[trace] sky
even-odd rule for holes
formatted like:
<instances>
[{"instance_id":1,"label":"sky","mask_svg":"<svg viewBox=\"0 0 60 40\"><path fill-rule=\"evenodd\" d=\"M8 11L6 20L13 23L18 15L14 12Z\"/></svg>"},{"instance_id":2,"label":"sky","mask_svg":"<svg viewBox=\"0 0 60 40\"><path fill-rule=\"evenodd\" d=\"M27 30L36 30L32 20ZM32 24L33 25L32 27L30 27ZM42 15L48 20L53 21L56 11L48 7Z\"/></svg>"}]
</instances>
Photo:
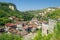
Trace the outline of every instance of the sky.
<instances>
[{"instance_id":1,"label":"sky","mask_svg":"<svg viewBox=\"0 0 60 40\"><path fill-rule=\"evenodd\" d=\"M50 7L60 7L60 0L0 0L0 2L5 2L14 3L16 5L17 9L21 11L34 10L42 9Z\"/></svg>"}]
</instances>

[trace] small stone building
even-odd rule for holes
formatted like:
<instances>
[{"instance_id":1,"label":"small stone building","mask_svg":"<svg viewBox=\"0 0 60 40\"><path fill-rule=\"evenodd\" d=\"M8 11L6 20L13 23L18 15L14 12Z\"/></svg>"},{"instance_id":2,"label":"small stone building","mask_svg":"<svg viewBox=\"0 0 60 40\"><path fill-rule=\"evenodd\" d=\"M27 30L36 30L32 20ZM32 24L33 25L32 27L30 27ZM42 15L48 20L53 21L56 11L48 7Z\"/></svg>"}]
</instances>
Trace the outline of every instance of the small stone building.
<instances>
[{"instance_id":1,"label":"small stone building","mask_svg":"<svg viewBox=\"0 0 60 40\"><path fill-rule=\"evenodd\" d=\"M5 24L5 31L8 32L9 32L10 29L16 29L18 27L14 24L12 23L9 23Z\"/></svg>"},{"instance_id":2,"label":"small stone building","mask_svg":"<svg viewBox=\"0 0 60 40\"><path fill-rule=\"evenodd\" d=\"M46 24L42 22L42 36L47 35L55 32L54 31L54 30L56 26L57 21L52 19L49 19L47 24Z\"/></svg>"}]
</instances>

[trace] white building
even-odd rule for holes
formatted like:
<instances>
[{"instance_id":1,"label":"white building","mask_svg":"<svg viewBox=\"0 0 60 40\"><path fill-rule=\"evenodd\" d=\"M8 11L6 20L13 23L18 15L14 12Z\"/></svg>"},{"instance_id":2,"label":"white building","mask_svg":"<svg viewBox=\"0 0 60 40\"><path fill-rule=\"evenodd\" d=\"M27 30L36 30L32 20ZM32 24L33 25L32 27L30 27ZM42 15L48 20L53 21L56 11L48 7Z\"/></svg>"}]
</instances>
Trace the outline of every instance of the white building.
<instances>
[{"instance_id":1,"label":"white building","mask_svg":"<svg viewBox=\"0 0 60 40\"><path fill-rule=\"evenodd\" d=\"M48 29L49 25L44 23L42 23L42 36L49 34L48 33Z\"/></svg>"},{"instance_id":2,"label":"white building","mask_svg":"<svg viewBox=\"0 0 60 40\"><path fill-rule=\"evenodd\" d=\"M52 19L49 19L48 24L42 23L42 36L47 35L53 33L54 33L54 29L56 26L57 21Z\"/></svg>"},{"instance_id":3,"label":"white building","mask_svg":"<svg viewBox=\"0 0 60 40\"><path fill-rule=\"evenodd\" d=\"M49 33L53 33L54 31L54 29L56 26L57 21L52 19L49 19Z\"/></svg>"},{"instance_id":4,"label":"white building","mask_svg":"<svg viewBox=\"0 0 60 40\"><path fill-rule=\"evenodd\" d=\"M18 22L16 23L17 27L16 30L23 30L22 23Z\"/></svg>"}]
</instances>

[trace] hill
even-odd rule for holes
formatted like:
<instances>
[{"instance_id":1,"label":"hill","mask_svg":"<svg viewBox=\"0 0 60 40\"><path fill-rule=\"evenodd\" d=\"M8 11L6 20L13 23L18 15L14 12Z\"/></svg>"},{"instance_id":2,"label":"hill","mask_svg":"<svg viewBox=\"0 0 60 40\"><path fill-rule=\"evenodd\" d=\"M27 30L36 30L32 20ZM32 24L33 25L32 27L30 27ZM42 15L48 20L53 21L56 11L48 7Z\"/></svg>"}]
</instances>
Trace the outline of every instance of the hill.
<instances>
[{"instance_id":1,"label":"hill","mask_svg":"<svg viewBox=\"0 0 60 40\"><path fill-rule=\"evenodd\" d=\"M60 11L60 8L56 7L50 7L40 10L33 10L22 12L18 10L17 11L16 5L15 5L12 3L10 3L0 2L0 26L5 24L12 21L9 19L8 18L12 16L16 16L15 17L24 19L24 21L28 21L35 17L36 19L37 17L40 21L42 16L43 16L43 19L46 20L49 18L56 18L56 20L59 16L60 18L60 13L59 15Z\"/></svg>"},{"instance_id":2,"label":"hill","mask_svg":"<svg viewBox=\"0 0 60 40\"><path fill-rule=\"evenodd\" d=\"M12 21L8 19L9 17L14 16L18 18L22 18L22 12L18 11L15 5L11 3L5 3L1 2L0 5L0 25L3 25L8 22L10 22Z\"/></svg>"},{"instance_id":3,"label":"hill","mask_svg":"<svg viewBox=\"0 0 60 40\"><path fill-rule=\"evenodd\" d=\"M38 18L40 20L43 15L43 17L44 21L45 20L49 18L54 18L58 16L59 16L60 11L59 13L60 8L58 7L49 7L41 10L37 10L25 11L25 13L29 13L34 15L34 17ZM56 14L57 14L57 15L56 16ZM52 15L53 15L53 16L52 17Z\"/></svg>"}]
</instances>

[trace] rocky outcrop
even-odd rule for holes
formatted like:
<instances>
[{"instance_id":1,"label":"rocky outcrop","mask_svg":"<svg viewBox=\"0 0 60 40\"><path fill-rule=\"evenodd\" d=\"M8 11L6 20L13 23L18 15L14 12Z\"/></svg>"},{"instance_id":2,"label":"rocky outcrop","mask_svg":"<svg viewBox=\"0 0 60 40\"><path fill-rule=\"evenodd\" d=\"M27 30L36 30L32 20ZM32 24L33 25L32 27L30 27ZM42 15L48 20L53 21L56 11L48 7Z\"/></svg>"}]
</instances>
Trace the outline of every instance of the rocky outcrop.
<instances>
[{"instance_id":1,"label":"rocky outcrop","mask_svg":"<svg viewBox=\"0 0 60 40\"><path fill-rule=\"evenodd\" d=\"M8 3L0 2L0 7L7 7L11 9L11 10L15 10L16 9L16 5L12 4L13 3Z\"/></svg>"}]
</instances>

